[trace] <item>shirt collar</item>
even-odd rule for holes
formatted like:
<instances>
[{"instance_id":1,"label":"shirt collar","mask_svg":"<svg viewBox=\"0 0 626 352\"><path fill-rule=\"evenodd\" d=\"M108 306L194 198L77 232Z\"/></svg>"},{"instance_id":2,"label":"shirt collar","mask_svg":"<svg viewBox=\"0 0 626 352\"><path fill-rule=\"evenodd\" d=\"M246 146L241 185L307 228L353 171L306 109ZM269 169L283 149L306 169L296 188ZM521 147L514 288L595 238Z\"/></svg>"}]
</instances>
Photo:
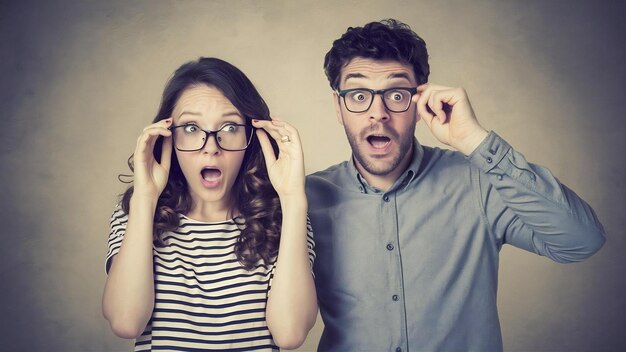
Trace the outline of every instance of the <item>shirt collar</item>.
<instances>
[{"instance_id":1,"label":"shirt collar","mask_svg":"<svg viewBox=\"0 0 626 352\"><path fill-rule=\"evenodd\" d=\"M424 155L424 150L422 145L414 137L413 146L413 153L411 162L405 171L388 191L389 192L406 188L416 177ZM369 185L363 176L360 174L355 165L354 156L352 155L349 162L347 164L349 174L353 176L356 181L356 185L361 193L379 193L381 191Z\"/></svg>"}]
</instances>

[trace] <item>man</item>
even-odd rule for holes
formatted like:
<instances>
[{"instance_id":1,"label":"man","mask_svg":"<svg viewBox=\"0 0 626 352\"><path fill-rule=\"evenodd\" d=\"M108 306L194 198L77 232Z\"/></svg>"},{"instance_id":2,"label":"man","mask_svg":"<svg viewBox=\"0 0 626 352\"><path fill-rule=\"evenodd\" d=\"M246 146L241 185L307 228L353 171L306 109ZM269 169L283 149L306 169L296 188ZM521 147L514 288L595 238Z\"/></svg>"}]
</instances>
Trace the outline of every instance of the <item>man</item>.
<instances>
[{"instance_id":1,"label":"man","mask_svg":"<svg viewBox=\"0 0 626 352\"><path fill-rule=\"evenodd\" d=\"M326 55L324 67L335 96L337 119L344 128L354 156L349 160L307 177L307 189L311 222L316 234L316 259L314 268L319 304L325 326L318 350L347 351L359 350L374 351L497 351L503 348L496 304L499 251L503 244L509 244L564 263L581 261L596 252L604 243L604 232L592 209L573 192L561 184L547 169L530 163L497 134L485 130L477 121L465 91L427 83L429 69L425 42L404 24L390 19L347 30ZM414 136L415 125L421 118L436 138L457 151L443 150L420 145Z\"/></svg>"}]
</instances>

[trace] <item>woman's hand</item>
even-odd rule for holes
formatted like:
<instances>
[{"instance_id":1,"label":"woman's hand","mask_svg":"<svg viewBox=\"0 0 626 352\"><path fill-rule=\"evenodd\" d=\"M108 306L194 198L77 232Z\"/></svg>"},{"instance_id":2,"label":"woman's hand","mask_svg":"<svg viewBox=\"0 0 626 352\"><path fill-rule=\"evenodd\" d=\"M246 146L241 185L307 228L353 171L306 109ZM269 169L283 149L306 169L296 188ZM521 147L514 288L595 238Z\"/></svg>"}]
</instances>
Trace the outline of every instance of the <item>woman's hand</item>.
<instances>
[{"instance_id":1,"label":"woman's hand","mask_svg":"<svg viewBox=\"0 0 626 352\"><path fill-rule=\"evenodd\" d=\"M294 195L299 196L304 194L304 164L302 147L298 131L294 127L287 123L275 118L272 120L253 120L253 126L257 128L256 134L258 138L263 152L270 181L281 199ZM268 135L276 141L278 146L279 152L278 158L276 158L268 136Z\"/></svg>"},{"instance_id":2,"label":"woman's hand","mask_svg":"<svg viewBox=\"0 0 626 352\"><path fill-rule=\"evenodd\" d=\"M154 199L158 198L165 187L167 183L170 167L172 148L172 143L171 132L168 128L172 123L172 119L169 118L152 124L146 127L138 138L136 147L133 158L134 162L134 195L150 197ZM163 139L161 157L160 163L155 160L154 153L155 144L160 135Z\"/></svg>"}]
</instances>

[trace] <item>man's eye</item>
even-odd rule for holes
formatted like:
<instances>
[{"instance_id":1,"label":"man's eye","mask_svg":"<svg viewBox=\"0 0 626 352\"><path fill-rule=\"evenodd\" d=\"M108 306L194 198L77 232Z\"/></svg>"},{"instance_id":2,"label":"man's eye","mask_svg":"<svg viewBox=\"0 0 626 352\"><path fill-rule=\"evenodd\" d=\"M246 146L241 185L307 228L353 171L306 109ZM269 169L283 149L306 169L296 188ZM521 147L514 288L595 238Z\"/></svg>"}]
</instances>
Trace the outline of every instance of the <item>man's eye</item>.
<instances>
[{"instance_id":1,"label":"man's eye","mask_svg":"<svg viewBox=\"0 0 626 352\"><path fill-rule=\"evenodd\" d=\"M357 102L362 102L367 100L367 96L365 93L361 92L354 92L351 97L352 99L353 100Z\"/></svg>"},{"instance_id":2,"label":"man's eye","mask_svg":"<svg viewBox=\"0 0 626 352\"><path fill-rule=\"evenodd\" d=\"M391 100L396 101L402 101L404 98L404 94L401 93L403 92L396 91L395 92L391 92L390 96Z\"/></svg>"}]
</instances>

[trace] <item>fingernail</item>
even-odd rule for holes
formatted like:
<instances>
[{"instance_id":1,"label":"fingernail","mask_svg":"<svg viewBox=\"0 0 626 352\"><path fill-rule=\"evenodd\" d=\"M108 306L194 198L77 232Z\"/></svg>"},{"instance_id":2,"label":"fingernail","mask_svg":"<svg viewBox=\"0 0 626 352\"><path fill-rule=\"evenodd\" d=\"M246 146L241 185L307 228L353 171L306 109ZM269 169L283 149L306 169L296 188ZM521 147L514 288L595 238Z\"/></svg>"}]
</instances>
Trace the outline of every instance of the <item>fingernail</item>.
<instances>
[{"instance_id":1,"label":"fingernail","mask_svg":"<svg viewBox=\"0 0 626 352\"><path fill-rule=\"evenodd\" d=\"M252 119L253 124L254 123L256 123L260 120L256 119Z\"/></svg>"}]
</instances>

